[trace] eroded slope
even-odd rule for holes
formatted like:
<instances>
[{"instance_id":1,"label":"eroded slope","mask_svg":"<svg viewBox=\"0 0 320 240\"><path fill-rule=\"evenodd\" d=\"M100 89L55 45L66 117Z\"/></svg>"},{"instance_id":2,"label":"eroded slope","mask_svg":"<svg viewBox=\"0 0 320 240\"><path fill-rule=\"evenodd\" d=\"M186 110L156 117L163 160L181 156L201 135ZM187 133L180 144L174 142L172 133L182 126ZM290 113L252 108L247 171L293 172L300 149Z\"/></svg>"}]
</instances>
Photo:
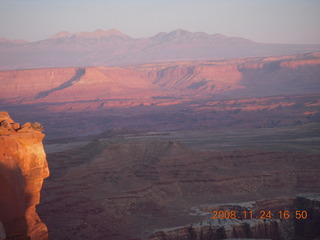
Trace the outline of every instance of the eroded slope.
<instances>
[{"instance_id":1,"label":"eroded slope","mask_svg":"<svg viewBox=\"0 0 320 240\"><path fill-rule=\"evenodd\" d=\"M319 53L302 55L281 57L240 59L220 61L194 62L179 62L118 67L67 68L37 69L32 70L6 71L0 72L0 81L8 87L0 89L0 99L7 103L21 102L30 104L41 103L67 103L73 102L83 109L91 105L93 109L115 106L134 106L142 103L146 105L166 103L177 104L187 100L206 97L214 95L226 95L230 94L234 96L242 94L253 97L280 94L297 94L316 93L319 87L320 60Z\"/></svg>"},{"instance_id":2,"label":"eroded slope","mask_svg":"<svg viewBox=\"0 0 320 240\"><path fill-rule=\"evenodd\" d=\"M155 141L130 142L119 144L110 144L110 140L106 141L101 140L94 143L99 150L95 155L90 154L90 161L77 157L72 150L49 155L53 173L61 168L67 168L64 174L60 174L46 184L43 195L44 201L41 207L41 213L45 219L53 237L60 239L76 238L87 239L99 239L103 238L122 239L145 239L158 229L176 227L190 224L201 221L202 217L190 214L193 206L203 204L212 204L221 202L250 200L308 192L318 191L320 184L318 176L320 169L319 155L311 155L300 153L262 151L258 150L248 150L225 152L209 152L190 150L177 142ZM78 160L78 164L70 166L66 160L74 158L71 162ZM84 153L86 148L76 150Z\"/></svg>"}]
</instances>

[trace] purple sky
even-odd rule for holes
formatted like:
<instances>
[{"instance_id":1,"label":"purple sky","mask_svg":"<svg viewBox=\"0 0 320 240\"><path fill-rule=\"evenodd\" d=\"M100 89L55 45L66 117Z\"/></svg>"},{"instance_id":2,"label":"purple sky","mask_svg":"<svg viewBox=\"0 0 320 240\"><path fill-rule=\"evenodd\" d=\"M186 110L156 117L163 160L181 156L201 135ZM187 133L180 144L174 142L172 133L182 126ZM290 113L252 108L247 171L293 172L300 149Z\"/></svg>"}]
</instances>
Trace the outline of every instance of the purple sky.
<instances>
[{"instance_id":1,"label":"purple sky","mask_svg":"<svg viewBox=\"0 0 320 240\"><path fill-rule=\"evenodd\" d=\"M99 29L107 30L114 28L135 38L152 36L159 32L168 32L180 28L193 32L202 31L210 34L219 33L229 36L238 36L261 42L278 43L309 43L320 44L320 0L160 0L113 0L30 0L26 1L18 0L0 0L0 37L5 37L11 39L23 39L31 41L44 39L62 30L71 32L92 31Z\"/></svg>"}]
</instances>

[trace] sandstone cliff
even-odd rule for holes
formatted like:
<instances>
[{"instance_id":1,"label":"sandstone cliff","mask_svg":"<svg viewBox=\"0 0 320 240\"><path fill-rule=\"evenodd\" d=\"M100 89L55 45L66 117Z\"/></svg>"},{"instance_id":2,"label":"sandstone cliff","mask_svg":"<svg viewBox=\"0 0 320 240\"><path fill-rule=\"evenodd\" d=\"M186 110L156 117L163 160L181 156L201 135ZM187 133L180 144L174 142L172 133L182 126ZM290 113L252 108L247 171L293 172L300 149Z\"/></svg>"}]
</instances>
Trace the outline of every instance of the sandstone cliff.
<instances>
[{"instance_id":1,"label":"sandstone cliff","mask_svg":"<svg viewBox=\"0 0 320 240\"><path fill-rule=\"evenodd\" d=\"M43 179L49 176L49 172L46 157L42 143L44 135L41 131L42 129L41 125L37 123L27 123L21 126L10 118L7 112L0 112L0 239L8 239L23 240L27 239L34 240L43 240L48 239L48 234L46 225L42 223L36 211L36 206L40 201L40 191L42 187Z\"/></svg>"},{"instance_id":2,"label":"sandstone cliff","mask_svg":"<svg viewBox=\"0 0 320 240\"><path fill-rule=\"evenodd\" d=\"M252 58L214 61L174 62L116 67L57 68L37 69L8 71L0 71L0 83L5 84L6 88L0 89L0 101L10 104L20 103L27 104L52 103L48 108L53 108L58 103L63 103L68 110L74 111L78 108L87 109L107 108L113 106L130 106L158 104L177 104L189 99L208 97L215 95L232 95L239 94L243 96L250 97L270 96L297 93L302 94L317 93L319 88L318 78L320 71L320 54L314 53L301 55L260 58ZM70 102L78 105L70 107Z\"/></svg>"},{"instance_id":3,"label":"sandstone cliff","mask_svg":"<svg viewBox=\"0 0 320 240\"><path fill-rule=\"evenodd\" d=\"M318 226L320 221L319 210L320 200L314 196L306 194L301 196L292 198L284 197L241 203L234 203L223 205L207 206L201 210L201 208L197 208L197 214L204 216L202 222L186 226L162 230L150 235L149 240L173 240L182 239L205 240L232 239L260 239L285 240L300 239L309 240L319 239L320 235L320 231ZM227 219L223 218L211 219L212 215L211 210L222 211L234 211L238 214L239 218L233 219ZM242 212L252 211L254 217L250 218L243 218ZM283 210L287 211L286 219L278 213ZM270 212L269 217L261 217L263 212ZM299 213L304 211L304 218L300 218Z\"/></svg>"},{"instance_id":4,"label":"sandstone cliff","mask_svg":"<svg viewBox=\"0 0 320 240\"><path fill-rule=\"evenodd\" d=\"M168 62L164 63L111 67L56 68L4 71L0 71L0 84L6 87L0 88L0 108L9 112L14 110L16 119L21 121L27 117L32 120L40 121L46 125L47 140L54 137L58 138L98 134L107 130L119 128L130 128L136 130L153 130L162 131L200 128L261 127L290 126L303 123L318 121L320 117L319 107L320 103L319 95L320 53L272 57L186 62ZM78 125L74 124L76 118Z\"/></svg>"}]
</instances>

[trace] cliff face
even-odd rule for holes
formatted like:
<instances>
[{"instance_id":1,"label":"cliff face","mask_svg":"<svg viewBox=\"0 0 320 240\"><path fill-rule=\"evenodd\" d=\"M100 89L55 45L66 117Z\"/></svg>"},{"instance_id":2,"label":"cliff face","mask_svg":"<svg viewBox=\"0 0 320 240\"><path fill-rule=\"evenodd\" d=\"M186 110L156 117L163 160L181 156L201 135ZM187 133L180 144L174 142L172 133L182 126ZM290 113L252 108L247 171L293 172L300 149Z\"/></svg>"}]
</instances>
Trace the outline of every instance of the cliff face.
<instances>
[{"instance_id":1,"label":"cliff face","mask_svg":"<svg viewBox=\"0 0 320 240\"><path fill-rule=\"evenodd\" d=\"M0 94L2 99L11 98L23 98L34 97L41 92L50 90L57 87L67 81L74 76L76 72L75 68L54 68L52 69L38 69L24 70L4 71L0 73L0 81L7 81L6 88L0 89Z\"/></svg>"},{"instance_id":2,"label":"cliff face","mask_svg":"<svg viewBox=\"0 0 320 240\"><path fill-rule=\"evenodd\" d=\"M319 212L320 200L309 195L303 197L289 198L281 198L269 199L253 202L214 206L208 207L204 213L208 215L208 210L225 211L235 211L237 215L243 217L240 212L247 212L252 211L253 217L249 219L240 218L234 219L214 219L207 218L202 222L183 227L174 228L156 232L149 237L150 240L177 240L182 239L205 240L232 239L261 239L284 240L299 239L310 240L319 239L320 235L319 224L320 219ZM286 219L279 216L279 211L287 211ZM262 217L261 212L269 212L273 215L268 217ZM302 211L305 214L303 220L299 215Z\"/></svg>"},{"instance_id":3,"label":"cliff face","mask_svg":"<svg viewBox=\"0 0 320 240\"><path fill-rule=\"evenodd\" d=\"M48 239L48 235L46 225L42 223L36 211L36 206L40 201L40 192L44 178L49 177L49 172L46 157L42 143L44 135L41 131L41 125L36 123L27 123L22 126L12 120L6 112L0 112L0 239L16 239L22 240L26 239L39 240L43 240Z\"/></svg>"},{"instance_id":4,"label":"cliff face","mask_svg":"<svg viewBox=\"0 0 320 240\"><path fill-rule=\"evenodd\" d=\"M315 93L319 87L318 78L320 71L320 54L311 54L265 58L252 58L215 61L178 62L117 67L58 68L38 69L11 71L0 71L0 83L6 84L6 88L0 89L0 100L9 103L27 103L31 104L44 103L77 103L79 109L87 109L89 104L92 109L102 108L112 105L125 105L156 104L165 102L169 99L173 100L209 96L217 94L229 94L233 95L239 91L246 96L255 96L300 93Z\"/></svg>"},{"instance_id":5,"label":"cliff face","mask_svg":"<svg viewBox=\"0 0 320 240\"><path fill-rule=\"evenodd\" d=\"M0 84L6 87L0 89L0 107L6 111L15 111L15 117L21 121L26 117L43 122L46 126L47 139L53 137L64 137L97 134L115 128L129 128L137 130L165 130L216 127L230 127L231 123L235 127L273 127L277 125L287 126L316 121L319 119L320 65L320 53L311 53L310 54L256 58L217 60L213 61L177 62L111 67L55 68L6 71L0 71ZM82 128L74 127L74 120L81 122ZM199 118L199 114L204 117Z\"/></svg>"}]
</instances>

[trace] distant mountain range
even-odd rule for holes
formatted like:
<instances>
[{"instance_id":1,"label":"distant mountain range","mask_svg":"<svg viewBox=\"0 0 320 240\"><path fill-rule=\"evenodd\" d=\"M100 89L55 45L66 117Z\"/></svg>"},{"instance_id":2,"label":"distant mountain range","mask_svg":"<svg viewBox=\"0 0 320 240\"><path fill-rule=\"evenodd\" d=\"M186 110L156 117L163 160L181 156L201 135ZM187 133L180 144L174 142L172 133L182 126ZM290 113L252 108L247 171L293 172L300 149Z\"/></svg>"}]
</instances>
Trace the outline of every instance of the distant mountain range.
<instances>
[{"instance_id":1,"label":"distant mountain range","mask_svg":"<svg viewBox=\"0 0 320 240\"><path fill-rule=\"evenodd\" d=\"M320 45L282 44L274 44L258 43L247 39L234 37L229 37L219 34L210 35L202 32L190 32L180 29L167 33L162 32L148 38L133 38L114 29L109 31L98 30L94 32L83 32L74 34L67 32L60 32L47 39L34 42L28 42L21 40L10 40L3 38L0 39L0 70L20 69L54 67L74 67L95 66L104 65L108 66L177 61L186 61L218 59L248 57L267 56L295 54L307 53L320 51Z\"/></svg>"}]
</instances>

